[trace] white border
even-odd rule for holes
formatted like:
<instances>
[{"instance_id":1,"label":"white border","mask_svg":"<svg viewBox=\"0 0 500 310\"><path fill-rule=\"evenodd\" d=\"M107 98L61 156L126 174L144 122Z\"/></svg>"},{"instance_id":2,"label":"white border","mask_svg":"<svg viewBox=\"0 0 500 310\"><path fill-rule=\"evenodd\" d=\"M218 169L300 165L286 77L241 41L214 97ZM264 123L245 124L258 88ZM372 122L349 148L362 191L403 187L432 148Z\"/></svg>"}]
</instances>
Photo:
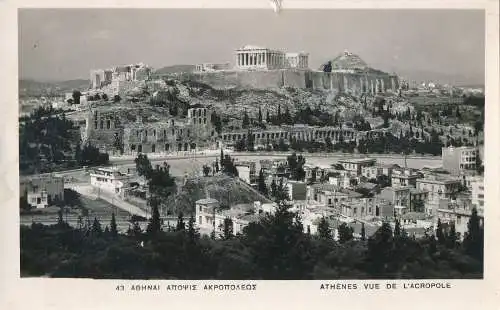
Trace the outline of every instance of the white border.
<instances>
[{"instance_id":1,"label":"white border","mask_svg":"<svg viewBox=\"0 0 500 310\"><path fill-rule=\"evenodd\" d=\"M18 172L18 161L17 96L18 90L17 7L36 7L95 8L112 7L131 8L135 7L148 8L260 8L272 10L268 0L152 1L102 1L94 0L66 2L53 0L47 1L0 1L0 66L2 70L0 88L0 106L4 116L0 129L0 207L1 217L0 234L4 247L0 261L0 305L2 309L111 309L140 309L145 307L161 309L172 308L236 308L240 309L271 308L304 309L329 308L363 309L367 308L400 309L497 309L499 286L494 275L498 275L500 258L498 254L500 208L496 206L500 202L499 171L499 96L499 26L498 1L464 0L431 1L427 0L401 1L303 1L283 0L283 10L298 8L427 8L486 9L486 107L485 186L486 204L485 211L486 235L485 280L462 280L446 281L452 284L453 289L377 291L320 291L318 286L325 281L257 281L259 290L247 292L175 292L117 293L114 289L116 284L141 283L145 281L77 280L49 279L19 279ZM349 282L361 283L365 281L327 281L326 283ZM168 281L157 281L165 285ZM389 281L376 281L383 284ZM200 283L216 283L206 281Z\"/></svg>"}]
</instances>

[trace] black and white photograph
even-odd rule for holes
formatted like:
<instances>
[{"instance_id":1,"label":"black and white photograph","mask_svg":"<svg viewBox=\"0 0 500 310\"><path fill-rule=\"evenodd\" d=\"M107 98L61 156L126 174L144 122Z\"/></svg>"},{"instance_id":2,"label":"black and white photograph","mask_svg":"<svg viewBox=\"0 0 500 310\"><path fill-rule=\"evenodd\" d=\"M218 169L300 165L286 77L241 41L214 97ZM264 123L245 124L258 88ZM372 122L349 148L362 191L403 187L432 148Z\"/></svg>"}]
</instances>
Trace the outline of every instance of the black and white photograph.
<instances>
[{"instance_id":1,"label":"black and white photograph","mask_svg":"<svg viewBox=\"0 0 500 310\"><path fill-rule=\"evenodd\" d=\"M486 11L477 9L280 9L266 9L82 8L19 8L18 17L19 260L21 278L172 280L348 280L484 279L484 270L485 208L495 208L495 201L485 201L485 175L490 167L485 155L485 109L485 99Z\"/></svg>"}]
</instances>

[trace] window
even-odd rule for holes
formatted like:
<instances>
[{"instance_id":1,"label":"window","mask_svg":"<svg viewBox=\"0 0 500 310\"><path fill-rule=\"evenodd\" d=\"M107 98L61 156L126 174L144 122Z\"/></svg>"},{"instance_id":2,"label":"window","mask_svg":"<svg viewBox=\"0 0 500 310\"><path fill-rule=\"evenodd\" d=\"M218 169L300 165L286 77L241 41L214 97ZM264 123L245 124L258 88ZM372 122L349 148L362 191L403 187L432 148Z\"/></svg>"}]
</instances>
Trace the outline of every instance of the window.
<instances>
[{"instance_id":1,"label":"window","mask_svg":"<svg viewBox=\"0 0 500 310\"><path fill-rule=\"evenodd\" d=\"M131 151L135 151L136 150L136 146L137 145L134 144L130 145L130 147Z\"/></svg>"},{"instance_id":2,"label":"window","mask_svg":"<svg viewBox=\"0 0 500 310\"><path fill-rule=\"evenodd\" d=\"M165 151L169 151L170 149L170 145L169 144L165 144Z\"/></svg>"},{"instance_id":3,"label":"window","mask_svg":"<svg viewBox=\"0 0 500 310\"><path fill-rule=\"evenodd\" d=\"M356 206L353 210L353 215L356 215L357 214L357 210Z\"/></svg>"},{"instance_id":4,"label":"window","mask_svg":"<svg viewBox=\"0 0 500 310\"><path fill-rule=\"evenodd\" d=\"M98 127L98 123L97 119L94 123L95 129L99 128Z\"/></svg>"},{"instance_id":5,"label":"window","mask_svg":"<svg viewBox=\"0 0 500 310\"><path fill-rule=\"evenodd\" d=\"M156 136L156 130L154 128L153 132L153 136Z\"/></svg>"},{"instance_id":6,"label":"window","mask_svg":"<svg viewBox=\"0 0 500 310\"><path fill-rule=\"evenodd\" d=\"M199 208L199 212L202 212L202 206L200 204Z\"/></svg>"},{"instance_id":7,"label":"window","mask_svg":"<svg viewBox=\"0 0 500 310\"><path fill-rule=\"evenodd\" d=\"M152 153L154 153L156 148L155 144L152 144Z\"/></svg>"},{"instance_id":8,"label":"window","mask_svg":"<svg viewBox=\"0 0 500 310\"><path fill-rule=\"evenodd\" d=\"M106 124L107 129L110 129L111 127L111 122L112 121L108 120L107 119Z\"/></svg>"},{"instance_id":9,"label":"window","mask_svg":"<svg viewBox=\"0 0 500 310\"><path fill-rule=\"evenodd\" d=\"M202 216L199 216L199 223L201 226L202 222Z\"/></svg>"},{"instance_id":10,"label":"window","mask_svg":"<svg viewBox=\"0 0 500 310\"><path fill-rule=\"evenodd\" d=\"M100 122L100 129L103 129L104 125L104 121L102 119Z\"/></svg>"},{"instance_id":11,"label":"window","mask_svg":"<svg viewBox=\"0 0 500 310\"><path fill-rule=\"evenodd\" d=\"M138 145L138 152L141 153L142 153L142 145Z\"/></svg>"}]
</instances>

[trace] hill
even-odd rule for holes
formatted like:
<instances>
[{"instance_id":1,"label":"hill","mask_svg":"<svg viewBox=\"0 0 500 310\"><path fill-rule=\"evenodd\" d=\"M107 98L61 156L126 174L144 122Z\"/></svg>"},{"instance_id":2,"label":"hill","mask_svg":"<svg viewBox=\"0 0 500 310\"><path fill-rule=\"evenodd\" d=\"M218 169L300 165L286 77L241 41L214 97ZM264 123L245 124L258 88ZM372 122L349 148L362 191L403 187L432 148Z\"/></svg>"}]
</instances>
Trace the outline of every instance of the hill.
<instances>
[{"instance_id":1,"label":"hill","mask_svg":"<svg viewBox=\"0 0 500 310\"><path fill-rule=\"evenodd\" d=\"M178 73L194 72L195 68L195 65L171 65L173 66L168 66L158 69L153 72L153 75L158 74Z\"/></svg>"},{"instance_id":2,"label":"hill","mask_svg":"<svg viewBox=\"0 0 500 310\"><path fill-rule=\"evenodd\" d=\"M172 197L166 202L167 207L175 206L175 210L168 210L176 213L181 212L185 215L191 214L194 210L196 200L207 198L207 192L210 198L217 199L222 207L227 207L232 205L253 203L255 201L268 202L270 201L248 185L237 179L222 174L214 176L193 178L188 180L178 193Z\"/></svg>"},{"instance_id":3,"label":"hill","mask_svg":"<svg viewBox=\"0 0 500 310\"><path fill-rule=\"evenodd\" d=\"M83 90L88 89L90 81L83 79L79 79L63 81L46 82L42 82L28 79L19 79L19 93L20 97L27 96L60 96L66 92L70 92L76 89Z\"/></svg>"}]
</instances>

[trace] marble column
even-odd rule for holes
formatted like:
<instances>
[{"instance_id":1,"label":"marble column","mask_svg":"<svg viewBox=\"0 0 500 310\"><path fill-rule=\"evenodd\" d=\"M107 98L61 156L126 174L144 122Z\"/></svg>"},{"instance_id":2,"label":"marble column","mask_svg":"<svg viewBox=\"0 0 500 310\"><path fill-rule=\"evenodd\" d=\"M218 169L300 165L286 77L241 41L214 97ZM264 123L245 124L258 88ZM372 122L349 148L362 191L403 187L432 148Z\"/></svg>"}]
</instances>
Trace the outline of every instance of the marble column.
<instances>
[{"instance_id":1,"label":"marble column","mask_svg":"<svg viewBox=\"0 0 500 310\"><path fill-rule=\"evenodd\" d=\"M381 92L385 92L386 88L385 90L384 79L381 79Z\"/></svg>"},{"instance_id":2,"label":"marble column","mask_svg":"<svg viewBox=\"0 0 500 310\"><path fill-rule=\"evenodd\" d=\"M394 93L396 91L395 80L393 76L391 79L391 88Z\"/></svg>"},{"instance_id":3,"label":"marble column","mask_svg":"<svg viewBox=\"0 0 500 310\"><path fill-rule=\"evenodd\" d=\"M371 92L372 95L376 93L375 92L373 80L370 80L370 84Z\"/></svg>"}]
</instances>

